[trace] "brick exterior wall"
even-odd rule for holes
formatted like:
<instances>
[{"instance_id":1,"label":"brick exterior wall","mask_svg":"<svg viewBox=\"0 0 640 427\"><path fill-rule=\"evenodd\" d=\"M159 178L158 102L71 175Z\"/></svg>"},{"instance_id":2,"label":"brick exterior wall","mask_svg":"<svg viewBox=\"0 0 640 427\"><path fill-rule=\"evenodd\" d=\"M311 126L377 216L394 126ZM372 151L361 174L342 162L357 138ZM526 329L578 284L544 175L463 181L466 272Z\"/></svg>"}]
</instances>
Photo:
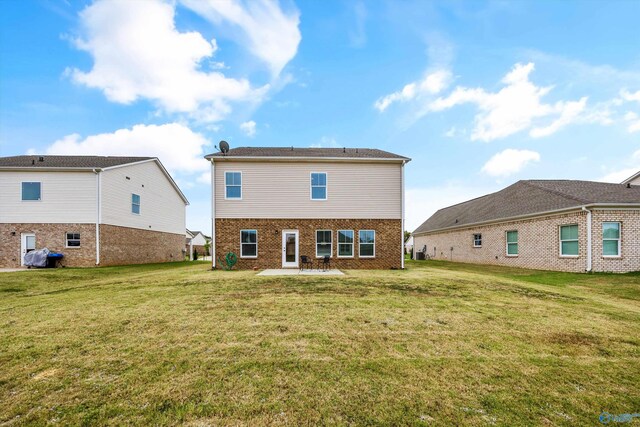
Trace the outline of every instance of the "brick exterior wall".
<instances>
[{"instance_id":1,"label":"brick exterior wall","mask_svg":"<svg viewBox=\"0 0 640 427\"><path fill-rule=\"evenodd\" d=\"M185 238L183 234L178 234L101 224L100 229L100 266L154 263L180 261L184 259L183 251Z\"/></svg>"},{"instance_id":2,"label":"brick exterior wall","mask_svg":"<svg viewBox=\"0 0 640 427\"><path fill-rule=\"evenodd\" d=\"M47 248L51 251L65 254L61 265L72 267L86 267L95 266L96 257L95 230L95 224L10 224L2 223L0 227L0 267L7 268L17 268L21 266L21 233L34 233L36 240L36 249ZM66 248L66 232L80 233L81 241L81 247Z\"/></svg>"},{"instance_id":3,"label":"brick exterior wall","mask_svg":"<svg viewBox=\"0 0 640 427\"><path fill-rule=\"evenodd\" d=\"M553 215L529 219L475 227L468 227L446 232L436 233L414 237L416 251L421 250L426 244L428 254L436 259L451 260L461 262L502 265L525 268L575 272L585 272L587 265L587 213L582 211L559 215ZM594 210L592 216L592 272L627 272L640 270L640 211ZM606 258L602 256L602 221L618 221L622 223L621 227L622 249L620 258ZM579 253L578 257L566 257L560 256L559 226L578 224ZM506 231L518 230L518 256L506 256ZM473 248L473 234L482 233L482 248Z\"/></svg>"},{"instance_id":4,"label":"brick exterior wall","mask_svg":"<svg viewBox=\"0 0 640 427\"><path fill-rule=\"evenodd\" d=\"M222 259L226 253L232 252L238 255L237 269L267 268L282 268L282 230L299 230L299 256L305 255L313 259L315 268L317 264L316 253L316 230L332 230L332 253L331 264L332 268L347 269L380 269L401 268L402 247L402 229L400 220L364 219L216 219L216 256ZM254 259L240 258L240 232L244 229L256 229L258 234L258 257ZM358 253L358 230L376 230L375 258L359 258ZM354 230L354 258L337 258L337 230Z\"/></svg>"},{"instance_id":5,"label":"brick exterior wall","mask_svg":"<svg viewBox=\"0 0 640 427\"><path fill-rule=\"evenodd\" d=\"M640 271L640 210L594 210L592 215L593 255L593 271L614 272L620 273L632 271ZM603 257L602 222L621 222L621 250L620 257L615 258L609 257Z\"/></svg>"}]
</instances>

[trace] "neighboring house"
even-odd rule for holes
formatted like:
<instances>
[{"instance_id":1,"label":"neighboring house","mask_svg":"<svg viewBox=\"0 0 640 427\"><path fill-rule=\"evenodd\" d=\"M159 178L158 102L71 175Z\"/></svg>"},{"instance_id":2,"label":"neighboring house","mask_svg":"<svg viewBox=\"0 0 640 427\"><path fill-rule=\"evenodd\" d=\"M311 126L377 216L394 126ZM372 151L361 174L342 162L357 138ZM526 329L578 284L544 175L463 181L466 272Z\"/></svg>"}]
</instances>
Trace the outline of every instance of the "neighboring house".
<instances>
[{"instance_id":1,"label":"neighboring house","mask_svg":"<svg viewBox=\"0 0 640 427\"><path fill-rule=\"evenodd\" d=\"M517 267L577 272L591 271L602 272L626 272L640 270L640 185L613 184L587 181L557 180L523 180L497 192L439 210L413 232L416 250L426 246L428 255L436 259L448 259L461 262L507 265Z\"/></svg>"},{"instance_id":2,"label":"neighboring house","mask_svg":"<svg viewBox=\"0 0 640 427\"><path fill-rule=\"evenodd\" d=\"M17 267L23 264L23 254L34 249L47 248L64 254L63 266L75 266L118 265L182 260L184 256L186 198L157 158L145 157L60 156L29 156L0 157L0 267Z\"/></svg>"},{"instance_id":3,"label":"neighboring house","mask_svg":"<svg viewBox=\"0 0 640 427\"><path fill-rule=\"evenodd\" d=\"M206 255L207 250L205 245L211 241L211 237L205 235L200 231L194 231L186 230L192 236L190 242L192 246L193 251L197 251L200 256Z\"/></svg>"},{"instance_id":4,"label":"neighboring house","mask_svg":"<svg viewBox=\"0 0 640 427\"><path fill-rule=\"evenodd\" d=\"M406 253L411 253L413 252L414 240L413 235L410 235L406 240L404 244Z\"/></svg>"},{"instance_id":5,"label":"neighboring house","mask_svg":"<svg viewBox=\"0 0 640 427\"><path fill-rule=\"evenodd\" d=\"M313 260L315 266L325 256L330 256L332 268L364 268L383 269L403 267L404 165L411 159L376 149L308 148L253 148L244 147L205 156L211 161L213 230L212 239L213 266L230 251L238 256L237 268L299 268L301 255Z\"/></svg>"}]
</instances>

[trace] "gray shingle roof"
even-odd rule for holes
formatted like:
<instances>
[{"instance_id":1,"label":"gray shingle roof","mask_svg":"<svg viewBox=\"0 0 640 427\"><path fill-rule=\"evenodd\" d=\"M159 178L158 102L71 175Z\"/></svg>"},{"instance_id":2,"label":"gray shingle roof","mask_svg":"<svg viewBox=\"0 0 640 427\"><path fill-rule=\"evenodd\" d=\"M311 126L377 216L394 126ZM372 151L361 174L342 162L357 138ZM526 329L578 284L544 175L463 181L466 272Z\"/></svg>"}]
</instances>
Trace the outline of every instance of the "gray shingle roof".
<instances>
[{"instance_id":1,"label":"gray shingle roof","mask_svg":"<svg viewBox=\"0 0 640 427\"><path fill-rule=\"evenodd\" d=\"M230 157L282 157L286 158L293 157L326 158L386 159L411 160L405 157L378 149L358 148L310 148L288 147L238 147L230 150L225 156ZM206 156L207 158L214 157L225 157L224 153L218 152Z\"/></svg>"},{"instance_id":2,"label":"gray shingle roof","mask_svg":"<svg viewBox=\"0 0 640 427\"><path fill-rule=\"evenodd\" d=\"M24 155L22 156L0 157L0 167L57 168L103 168L122 165L147 160L154 159L154 157L129 157L107 156L70 156L48 155ZM44 161L39 161L41 157Z\"/></svg>"},{"instance_id":3,"label":"gray shingle roof","mask_svg":"<svg viewBox=\"0 0 640 427\"><path fill-rule=\"evenodd\" d=\"M624 204L635 203L640 204L640 186L633 185L628 189L626 185L587 181L561 180L522 180L497 192L445 208L439 210L413 232L420 233L484 222L563 209L578 207L593 204Z\"/></svg>"}]
</instances>

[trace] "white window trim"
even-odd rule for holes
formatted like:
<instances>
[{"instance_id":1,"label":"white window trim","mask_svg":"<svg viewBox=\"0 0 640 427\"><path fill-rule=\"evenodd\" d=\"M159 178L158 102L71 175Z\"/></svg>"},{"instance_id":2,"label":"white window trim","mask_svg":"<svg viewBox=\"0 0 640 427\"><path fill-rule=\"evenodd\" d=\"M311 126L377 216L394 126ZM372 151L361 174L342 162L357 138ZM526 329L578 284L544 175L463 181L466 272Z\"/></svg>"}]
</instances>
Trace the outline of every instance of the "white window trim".
<instances>
[{"instance_id":1,"label":"white window trim","mask_svg":"<svg viewBox=\"0 0 640 427\"><path fill-rule=\"evenodd\" d=\"M315 172L311 171L309 175L309 187L310 191L309 195L311 201L324 201L328 200L328 191L329 193L328 186L329 188L328 183L329 182L328 177L328 173L326 172ZM313 187L312 182L312 174L325 174L325 198L321 199L313 198L313 194L312 191ZM319 187L321 186L317 186L315 187Z\"/></svg>"},{"instance_id":2,"label":"white window trim","mask_svg":"<svg viewBox=\"0 0 640 427\"><path fill-rule=\"evenodd\" d=\"M619 221L603 221L602 224L602 228L604 228L604 224L607 223L617 223L618 225L619 236L618 239L609 239L611 238L605 239L603 235L602 237L602 257L605 258L611 259L612 258L622 258L622 252L621 254L622 246L621 248L622 232L622 223ZM618 254L616 255L604 255L604 241L607 240L617 240L618 242ZM601 232L604 233L604 230Z\"/></svg>"},{"instance_id":3,"label":"white window trim","mask_svg":"<svg viewBox=\"0 0 640 427\"><path fill-rule=\"evenodd\" d=\"M365 229L363 230L359 230L358 237L358 243L359 255L358 253L359 258L375 258L376 254L376 243L377 241L376 230L369 229ZM363 232L364 230L364 232L369 231L373 232L374 239L373 246L373 255L364 255L366 256L361 255L361 249L362 241L361 243L360 233ZM366 243L364 244L368 244L370 243Z\"/></svg>"},{"instance_id":4,"label":"white window trim","mask_svg":"<svg viewBox=\"0 0 640 427\"><path fill-rule=\"evenodd\" d=\"M337 230L336 235L336 254L338 258L354 258L355 256L355 231L353 230L347 230L343 229L343 230ZM348 231L352 233L352 243L350 243L351 247L351 252L353 253L349 256L350 255L340 255L340 251L339 248L341 244L344 245L349 245L349 243L340 243L339 240L339 234L341 231L343 232Z\"/></svg>"},{"instance_id":5,"label":"white window trim","mask_svg":"<svg viewBox=\"0 0 640 427\"><path fill-rule=\"evenodd\" d=\"M81 240L81 233L77 232L65 232L65 248L70 249L80 249L82 246L82 242L81 244L82 238ZM68 234L78 234L80 237L78 240L80 241L80 245L78 246L69 246L68 243L69 239L68 238ZM74 240L76 239L71 239Z\"/></svg>"},{"instance_id":6,"label":"white window trim","mask_svg":"<svg viewBox=\"0 0 640 427\"><path fill-rule=\"evenodd\" d=\"M315 254L316 258L322 259L326 255L318 255L318 242L317 233L321 231L324 232L329 232L330 238L331 236L330 249L330 258L333 258L333 237L332 230L328 229L317 229L315 232Z\"/></svg>"},{"instance_id":7,"label":"white window trim","mask_svg":"<svg viewBox=\"0 0 640 427\"><path fill-rule=\"evenodd\" d=\"M42 181L21 181L20 190L21 202L33 203L34 202L41 202L43 198L43 185ZM25 183L39 183L40 185L40 198L35 200L27 200L23 199L23 193L22 184L24 184Z\"/></svg>"},{"instance_id":8,"label":"white window trim","mask_svg":"<svg viewBox=\"0 0 640 427\"><path fill-rule=\"evenodd\" d=\"M473 233L472 237L473 241L473 247L476 248L482 248L482 233ZM477 245L476 243L476 239L475 237L476 235L480 236L480 245Z\"/></svg>"},{"instance_id":9,"label":"white window trim","mask_svg":"<svg viewBox=\"0 0 640 427\"><path fill-rule=\"evenodd\" d=\"M224 199L227 200L243 200L243 191L244 179L242 171L225 171L224 174ZM241 178L240 191L240 197L227 197L227 186L226 179L227 173L240 173Z\"/></svg>"},{"instance_id":10,"label":"white window trim","mask_svg":"<svg viewBox=\"0 0 640 427\"><path fill-rule=\"evenodd\" d=\"M135 193L131 193L130 206L130 210L131 214L140 216L141 214L141 197L140 195ZM139 200L138 207L139 213L133 212L133 205L134 207L133 199L133 195L134 195L138 196Z\"/></svg>"},{"instance_id":11,"label":"white window trim","mask_svg":"<svg viewBox=\"0 0 640 427\"><path fill-rule=\"evenodd\" d=\"M559 257L562 258L579 258L579 247L580 245L579 240L579 236L578 234L578 239L562 240L561 233L562 227L571 226L578 226L578 224L563 224L558 227L559 245ZM572 242L574 241L578 242L578 255L566 255L562 253L562 243L565 242Z\"/></svg>"},{"instance_id":12,"label":"white window trim","mask_svg":"<svg viewBox=\"0 0 640 427\"><path fill-rule=\"evenodd\" d=\"M258 230L256 229L243 229L241 230L240 231L240 258L254 259L258 258ZM247 232L250 231L255 231L256 239L256 255L254 256L248 256L243 255L243 247L242 236L242 232ZM252 243L244 243L247 244L254 244Z\"/></svg>"},{"instance_id":13,"label":"white window trim","mask_svg":"<svg viewBox=\"0 0 640 427\"><path fill-rule=\"evenodd\" d=\"M518 230L509 230L505 231L505 256L508 257L518 257L519 255L519 234ZM508 233L510 232L514 232L518 233L518 240L515 242L509 242L508 239ZM514 245L514 243L518 245L518 253L516 254L509 254L508 249L510 243Z\"/></svg>"}]
</instances>

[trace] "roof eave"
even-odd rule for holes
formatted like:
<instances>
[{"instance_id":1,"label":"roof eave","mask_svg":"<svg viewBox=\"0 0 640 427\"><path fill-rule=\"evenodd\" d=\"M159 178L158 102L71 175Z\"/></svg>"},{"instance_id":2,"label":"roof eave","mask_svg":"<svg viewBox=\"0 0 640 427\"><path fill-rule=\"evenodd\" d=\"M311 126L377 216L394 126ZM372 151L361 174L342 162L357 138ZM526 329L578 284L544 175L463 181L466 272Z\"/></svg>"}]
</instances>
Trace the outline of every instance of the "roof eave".
<instances>
[{"instance_id":1,"label":"roof eave","mask_svg":"<svg viewBox=\"0 0 640 427\"><path fill-rule=\"evenodd\" d=\"M559 209L509 217L495 219L459 225L424 231L414 231L411 235L418 236L467 228L514 221L531 218L582 210L584 208L597 208L601 207L613 209L617 207L622 208L636 207L640 208L640 203L592 203L588 204L582 204L570 207Z\"/></svg>"},{"instance_id":2,"label":"roof eave","mask_svg":"<svg viewBox=\"0 0 640 427\"><path fill-rule=\"evenodd\" d=\"M380 162L387 163L407 163L412 160L406 157L390 158L376 158L354 157L332 157L310 156L221 156L212 154L204 157L206 159L212 161L226 161L230 160L247 161L262 161L285 162L289 162L294 161L298 162L302 161L325 162L371 162L376 163Z\"/></svg>"}]
</instances>

